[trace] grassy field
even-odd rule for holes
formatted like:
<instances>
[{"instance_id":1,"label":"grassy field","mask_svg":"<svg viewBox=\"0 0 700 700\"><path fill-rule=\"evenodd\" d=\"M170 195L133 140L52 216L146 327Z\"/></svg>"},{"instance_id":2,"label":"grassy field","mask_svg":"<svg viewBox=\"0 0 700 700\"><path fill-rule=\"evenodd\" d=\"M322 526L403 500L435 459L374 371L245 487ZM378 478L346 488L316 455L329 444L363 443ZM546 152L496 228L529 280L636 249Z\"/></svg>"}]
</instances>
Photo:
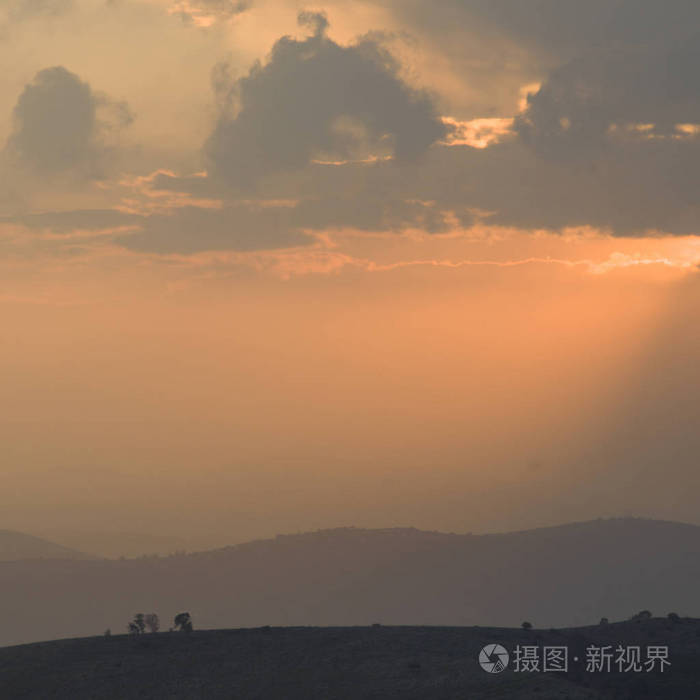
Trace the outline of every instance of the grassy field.
<instances>
[{"instance_id":1,"label":"grassy field","mask_svg":"<svg viewBox=\"0 0 700 700\"><path fill-rule=\"evenodd\" d=\"M413 699L439 700L477 698L527 699L644 698L679 700L700 698L700 620L686 618L674 623L666 618L573 629L524 631L520 629L457 627L426 627L264 628L196 631L192 634L164 633L134 637L122 636L74 639L0 648L0 696L5 700L25 698L79 700L90 698L124 700L143 698L256 700ZM590 673L585 670L585 648L590 645L621 645L668 645L670 665L664 672ZM569 647L569 673L514 672L512 657L516 645ZM479 649L491 642L501 643L511 654L511 663L503 673L488 674L477 664Z\"/></svg>"}]
</instances>

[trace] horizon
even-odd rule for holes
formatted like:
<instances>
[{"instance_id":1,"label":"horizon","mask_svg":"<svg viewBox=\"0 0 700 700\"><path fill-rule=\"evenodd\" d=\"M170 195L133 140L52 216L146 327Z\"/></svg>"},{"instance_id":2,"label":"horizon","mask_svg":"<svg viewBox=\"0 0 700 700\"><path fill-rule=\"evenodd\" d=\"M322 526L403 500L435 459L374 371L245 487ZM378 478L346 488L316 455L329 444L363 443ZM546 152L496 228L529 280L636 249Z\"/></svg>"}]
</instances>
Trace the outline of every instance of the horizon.
<instances>
[{"instance_id":1,"label":"horizon","mask_svg":"<svg viewBox=\"0 0 700 700\"><path fill-rule=\"evenodd\" d=\"M311 535L350 532L384 534L403 532L410 533L464 537L481 537L514 535L616 522L632 522L700 528L697 524L680 521L660 519L632 515L626 516L599 517L581 521L570 521L517 530L491 531L478 532L470 531L461 532L455 531L429 530L408 525L370 528L352 525L344 525L291 532L282 532L269 536L250 539L188 549L183 547L176 548L148 549L148 545L134 548L133 540L122 552L117 552L113 542L105 546L109 553L75 547L70 543L53 539L41 534L25 532L9 528L0 528L0 534L19 535L60 546L78 553L101 559L133 559L151 556L165 557L183 554L195 554L233 548L238 546ZM149 541L149 534L140 533L121 533L126 541L136 537Z\"/></svg>"}]
</instances>

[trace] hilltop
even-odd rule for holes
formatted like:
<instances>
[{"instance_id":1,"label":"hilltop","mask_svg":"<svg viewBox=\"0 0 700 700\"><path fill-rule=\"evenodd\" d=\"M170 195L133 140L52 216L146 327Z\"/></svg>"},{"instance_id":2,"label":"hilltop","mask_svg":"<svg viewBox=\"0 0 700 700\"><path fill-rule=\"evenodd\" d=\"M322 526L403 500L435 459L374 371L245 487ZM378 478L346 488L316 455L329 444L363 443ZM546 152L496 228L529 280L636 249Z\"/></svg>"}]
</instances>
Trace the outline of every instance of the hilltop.
<instances>
[{"instance_id":1,"label":"hilltop","mask_svg":"<svg viewBox=\"0 0 700 700\"><path fill-rule=\"evenodd\" d=\"M10 530L0 530L0 562L33 559L67 559L80 560L97 558L90 555L55 543L38 537Z\"/></svg>"},{"instance_id":2,"label":"hilltop","mask_svg":"<svg viewBox=\"0 0 700 700\"><path fill-rule=\"evenodd\" d=\"M269 628L196 631L192 634L164 633L134 637L118 636L57 641L0 649L0 685L6 698L80 700L182 699L231 700L463 700L467 698L562 700L653 699L695 700L700 694L700 675L697 671L697 659L700 652L700 620L653 619L594 627L526 632L520 629L440 627ZM570 658L569 673L515 673L512 661L502 674L487 674L477 663L479 652L486 644L498 642L512 653L518 645L567 647ZM574 655L585 660L585 648L590 645L620 645L668 645L670 666L663 671L587 673L584 662L573 662Z\"/></svg>"}]
</instances>

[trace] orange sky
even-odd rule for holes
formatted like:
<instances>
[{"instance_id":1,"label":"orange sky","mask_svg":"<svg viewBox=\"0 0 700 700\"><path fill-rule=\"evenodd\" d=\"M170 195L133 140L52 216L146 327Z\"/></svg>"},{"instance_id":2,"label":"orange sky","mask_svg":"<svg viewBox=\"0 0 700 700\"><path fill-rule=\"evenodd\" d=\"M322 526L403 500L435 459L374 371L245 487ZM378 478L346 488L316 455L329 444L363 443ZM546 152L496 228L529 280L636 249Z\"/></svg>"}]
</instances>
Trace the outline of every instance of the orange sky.
<instances>
[{"instance_id":1,"label":"orange sky","mask_svg":"<svg viewBox=\"0 0 700 700\"><path fill-rule=\"evenodd\" d=\"M281 279L273 272L235 268L185 269L155 263L129 270L64 269L3 301L2 360L5 373L2 425L4 482L11 497L4 510L10 525L23 529L72 533L83 528L176 535L199 544L214 544L284 531L357 523L370 526L405 525L460 531L532 526L569 519L627 512L626 498L620 493L604 505L576 500L579 475L593 466L585 458L618 415L621 396L650 372L646 352L678 303L677 289L696 280L686 269L661 265L613 268L600 272L556 263L532 262L520 266L406 267L377 272L351 266L329 274L315 272ZM638 512L694 519L691 506L671 513L647 491ZM576 247L581 259L611 260L595 241ZM681 257L682 242L674 240L665 253ZM630 468L623 454L619 469ZM473 254L475 243L461 243Z\"/></svg>"},{"instance_id":2,"label":"orange sky","mask_svg":"<svg viewBox=\"0 0 700 700\"><path fill-rule=\"evenodd\" d=\"M595 35L567 48L519 19L494 18L480 0L465 2L464 17L446 5L424 20L421 2L327 3L321 15L297 16L303 3L264 0L239 13L224 3L130 0L101 6L78 0L69 8L31 13L14 0L0 14L0 56L18 68L0 80L0 368L3 378L0 421L3 526L94 549L116 533L166 535L187 547L215 546L285 532L343 525L416 527L464 532L521 528L603 516L640 515L698 522L695 489L699 376L696 366L700 216L693 184L699 162L695 93L663 106L654 92L657 59L682 27L659 27L659 45L625 55L626 34L616 57L592 52ZM616 97L614 79L627 59L645 80L633 84L631 105ZM564 33L575 20L564 13L555 17ZM591 90L568 93L573 77ZM580 95L602 95L600 105Z\"/></svg>"}]
</instances>

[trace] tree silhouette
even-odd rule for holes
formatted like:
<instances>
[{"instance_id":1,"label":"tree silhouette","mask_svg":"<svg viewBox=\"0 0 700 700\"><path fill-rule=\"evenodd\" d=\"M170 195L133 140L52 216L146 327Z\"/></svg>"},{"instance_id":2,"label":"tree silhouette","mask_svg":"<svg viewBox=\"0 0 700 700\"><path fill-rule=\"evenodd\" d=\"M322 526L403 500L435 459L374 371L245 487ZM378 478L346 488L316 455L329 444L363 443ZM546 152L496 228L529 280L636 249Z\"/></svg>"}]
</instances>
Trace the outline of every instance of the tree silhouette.
<instances>
[{"instance_id":1,"label":"tree silhouette","mask_svg":"<svg viewBox=\"0 0 700 700\"><path fill-rule=\"evenodd\" d=\"M524 621L521 625L521 626L523 630L528 631L532 629L532 625L530 622L526 621Z\"/></svg>"},{"instance_id":2,"label":"tree silhouette","mask_svg":"<svg viewBox=\"0 0 700 700\"><path fill-rule=\"evenodd\" d=\"M175 615L174 622L175 628L182 632L191 632L193 628L192 621L189 612L183 612Z\"/></svg>"},{"instance_id":3,"label":"tree silhouette","mask_svg":"<svg viewBox=\"0 0 700 700\"><path fill-rule=\"evenodd\" d=\"M129 634L139 635L144 633L146 625L143 613L139 613L134 615L134 619L128 624L128 630Z\"/></svg>"},{"instance_id":4,"label":"tree silhouette","mask_svg":"<svg viewBox=\"0 0 700 700\"><path fill-rule=\"evenodd\" d=\"M144 616L145 625L151 633L156 633L160 630L160 625L159 616L155 613L151 613Z\"/></svg>"}]
</instances>

